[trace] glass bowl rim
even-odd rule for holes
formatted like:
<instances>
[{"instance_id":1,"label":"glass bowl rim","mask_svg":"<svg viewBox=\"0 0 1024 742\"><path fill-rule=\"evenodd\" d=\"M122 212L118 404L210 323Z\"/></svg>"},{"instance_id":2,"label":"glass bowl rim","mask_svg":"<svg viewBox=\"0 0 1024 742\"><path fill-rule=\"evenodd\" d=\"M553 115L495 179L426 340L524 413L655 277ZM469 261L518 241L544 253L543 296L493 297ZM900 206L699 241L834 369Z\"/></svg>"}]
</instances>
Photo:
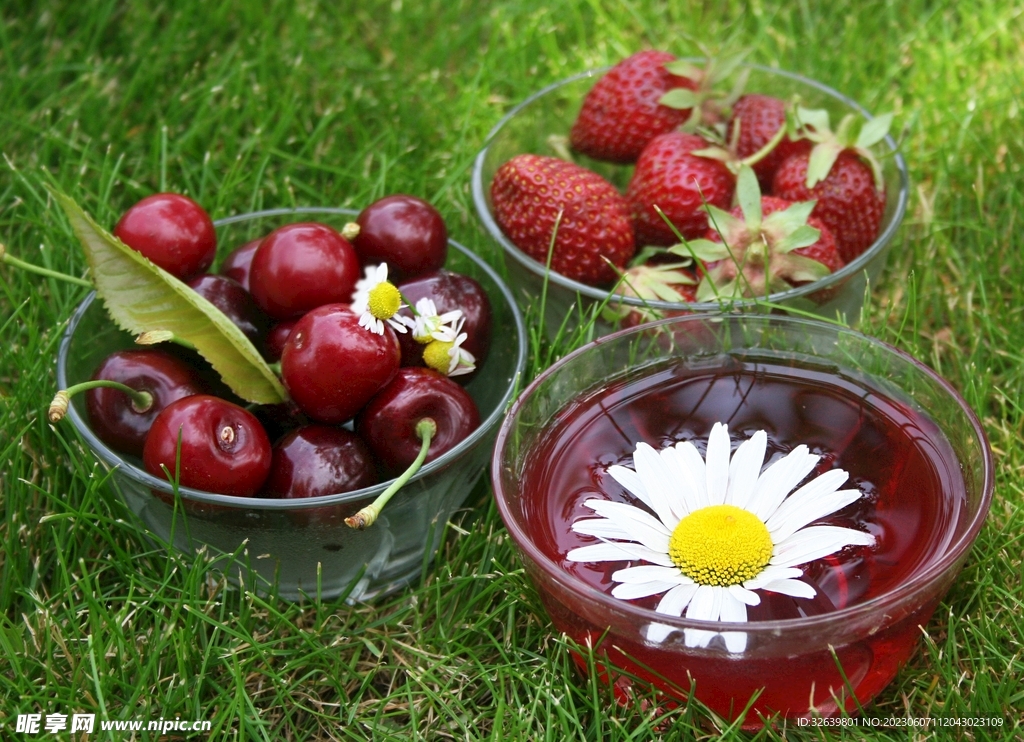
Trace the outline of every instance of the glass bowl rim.
<instances>
[{"instance_id":1,"label":"glass bowl rim","mask_svg":"<svg viewBox=\"0 0 1024 742\"><path fill-rule=\"evenodd\" d=\"M741 631L758 635L772 635L779 631L817 628L878 613L911 600L945 575L951 566L969 551L983 526L991 504L994 486L994 464L987 436L976 414L952 385L928 366L907 353L885 342L837 323L785 315L706 313L667 318L618 331L592 341L561 358L536 377L515 400L498 431L491 466L492 487L501 518L513 540L531 562L564 590L600 608L602 612L625 614L633 621L657 622L679 629L704 629L718 632ZM512 432L511 422L538 386L576 358L602 345L659 327L692 322L754 322L762 325L779 324L829 329L837 333L845 333L891 354L909 364L939 386L956 404L967 420L983 452L983 481L978 509L960 537L948 546L938 559L895 589L865 602L829 613L809 617L748 622L703 621L662 614L613 597L572 577L541 552L510 515L508 503L502 494L500 456Z\"/></svg>"},{"instance_id":2,"label":"glass bowl rim","mask_svg":"<svg viewBox=\"0 0 1024 742\"><path fill-rule=\"evenodd\" d=\"M515 364L510 382L501 400L470 436L438 458L424 465L405 486L429 476L460 457L486 435L496 425L507 409L525 369L527 348L525 323L510 289L493 268L482 258L450 237L447 242L493 281L510 311L515 325L517 344ZM295 499L250 497L216 494L182 486L177 489L184 499L245 510L302 510L375 498L392 482L393 478L372 486L342 493ZM111 466L123 470L126 475L148 487L170 494L174 490L167 481L153 476L108 446L98 438L72 404L68 409L67 416L90 449ZM272 209L230 216L213 221L214 227L219 228L261 218L283 216L328 214L334 216L357 216L359 211L335 207L297 207ZM62 337L57 356L57 388L67 388L66 363L72 337L85 313L98 296L93 290L81 302L70 319Z\"/></svg>"},{"instance_id":3,"label":"glass bowl rim","mask_svg":"<svg viewBox=\"0 0 1024 742\"><path fill-rule=\"evenodd\" d=\"M523 267L542 279L583 296L600 301L609 300L617 305L673 311L684 310L711 313L727 308L740 309L774 304L793 300L828 288L859 272L891 242L905 217L909 199L909 176L906 163L892 135L887 134L884 140L894 161L899 179L896 207L892 218L873 243L862 253L838 271L808 284L757 298L724 300L720 302L672 302L619 295L607 290L591 286L547 270L546 266L528 256L508 240L493 218L488 207L483 179L483 167L492 141L506 125L524 109L551 92L580 80L599 76L611 67L603 67L585 71L545 86L513 107L490 131L474 161L471 177L471 189L475 209L488 234L499 243L505 255L512 257ZM858 103L821 82L790 71L745 62L744 67L773 75L777 75L814 88L851 108L869 121L875 118ZM685 56L681 61L700 63L707 60Z\"/></svg>"}]
</instances>

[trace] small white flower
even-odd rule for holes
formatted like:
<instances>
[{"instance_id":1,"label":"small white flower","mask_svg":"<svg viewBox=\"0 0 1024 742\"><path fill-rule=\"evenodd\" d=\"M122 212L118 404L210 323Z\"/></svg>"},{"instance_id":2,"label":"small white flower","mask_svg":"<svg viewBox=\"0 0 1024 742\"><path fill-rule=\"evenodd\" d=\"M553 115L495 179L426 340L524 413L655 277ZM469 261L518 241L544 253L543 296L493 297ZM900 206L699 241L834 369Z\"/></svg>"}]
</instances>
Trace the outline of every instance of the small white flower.
<instances>
[{"instance_id":1,"label":"small white flower","mask_svg":"<svg viewBox=\"0 0 1024 742\"><path fill-rule=\"evenodd\" d=\"M691 442L681 442L658 451L642 441L635 446L634 469L612 465L607 473L654 512L625 503L593 499L583 503L602 517L576 520L571 528L577 533L598 537L602 543L575 548L566 557L576 562L639 561L647 563L614 571L612 596L626 601L664 593L655 612L705 621L747 622L747 607L760 604L759 590L812 599L816 589L799 579L803 573L799 566L830 555L850 545L874 545L873 535L848 528L810 524L845 507L862 496L858 489L838 489L849 479L846 471L833 468L794 491L820 460L802 444L762 472L767 443L766 431L758 431L730 456L731 442L726 424L716 423L710 432L705 461ZM685 645L705 647L719 632L685 628ZM728 652L744 652L747 639L745 632L721 632ZM673 629L667 625L655 623L648 626L647 639L660 643Z\"/></svg>"},{"instance_id":2,"label":"small white flower","mask_svg":"<svg viewBox=\"0 0 1024 742\"><path fill-rule=\"evenodd\" d=\"M454 327L463 316L461 309L456 309L439 315L433 299L425 297L418 300L415 307L416 313L414 318L409 323L414 339L423 344L436 340L444 342L452 342L458 334Z\"/></svg>"},{"instance_id":3,"label":"small white flower","mask_svg":"<svg viewBox=\"0 0 1024 742\"><path fill-rule=\"evenodd\" d=\"M460 316L453 325L448 325L424 347L423 358L427 366L450 377L472 373L475 369L475 357L467 350L461 346L468 337L467 333L461 331L465 322L464 318Z\"/></svg>"},{"instance_id":4,"label":"small white flower","mask_svg":"<svg viewBox=\"0 0 1024 742\"><path fill-rule=\"evenodd\" d=\"M448 376L457 376L472 373L475 369L475 357L468 351L461 347L467 338L467 333L459 332L465 320L460 319L457 324L455 332L456 334L452 341L452 347L447 351L450 359L448 371Z\"/></svg>"},{"instance_id":5,"label":"small white flower","mask_svg":"<svg viewBox=\"0 0 1024 742\"><path fill-rule=\"evenodd\" d=\"M352 310L359 315L359 325L379 335L384 335L384 320L397 332L406 333L407 327L403 317L396 317L398 311L405 306L402 302L399 290L387 280L388 270L386 262L375 266L366 266L363 277L356 282L351 305Z\"/></svg>"}]
</instances>

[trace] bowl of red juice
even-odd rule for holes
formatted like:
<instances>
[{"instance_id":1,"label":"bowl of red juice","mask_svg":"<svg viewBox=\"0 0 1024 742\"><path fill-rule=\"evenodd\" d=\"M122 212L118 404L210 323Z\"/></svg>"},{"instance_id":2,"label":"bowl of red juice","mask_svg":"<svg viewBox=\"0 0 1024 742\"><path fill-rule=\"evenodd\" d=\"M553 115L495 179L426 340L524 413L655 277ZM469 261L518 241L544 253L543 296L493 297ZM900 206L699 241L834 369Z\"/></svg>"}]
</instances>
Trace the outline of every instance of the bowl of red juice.
<instances>
[{"instance_id":1,"label":"bowl of red juice","mask_svg":"<svg viewBox=\"0 0 1024 742\"><path fill-rule=\"evenodd\" d=\"M545 371L521 394L500 428L491 469L498 508L553 625L582 649L573 656L583 673L592 665L626 703L635 684L657 689L671 706L694 698L724 718L751 729L780 720L856 714L892 680L913 653L923 630L962 566L989 510L993 485L992 453L977 417L950 384L910 356L882 342L837 325L809 319L759 315L690 315L621 331L588 344ZM626 544L618 514L583 533L573 524L595 521L595 507L620 508L649 524L660 513L620 471L640 467L640 442L656 450L691 447L708 490L738 481L737 451L764 430L763 454L744 461L760 487L770 468L798 449L816 464L792 489L803 490L801 506L823 513L804 527L855 534L850 543L799 563L790 576L803 585L780 592L757 590L759 604L745 606L745 620L696 618L680 607L657 612L665 593L621 598L623 576L635 567L652 567L658 552L635 550L593 561L579 555ZM842 469L854 501L819 508L808 483L829 470ZM686 477L664 477L657 486L673 497ZM728 426L728 442L711 451L715 425ZM671 553L660 569L685 571ZM668 542L676 544L682 520ZM593 664L583 657L593 647Z\"/></svg>"}]
</instances>

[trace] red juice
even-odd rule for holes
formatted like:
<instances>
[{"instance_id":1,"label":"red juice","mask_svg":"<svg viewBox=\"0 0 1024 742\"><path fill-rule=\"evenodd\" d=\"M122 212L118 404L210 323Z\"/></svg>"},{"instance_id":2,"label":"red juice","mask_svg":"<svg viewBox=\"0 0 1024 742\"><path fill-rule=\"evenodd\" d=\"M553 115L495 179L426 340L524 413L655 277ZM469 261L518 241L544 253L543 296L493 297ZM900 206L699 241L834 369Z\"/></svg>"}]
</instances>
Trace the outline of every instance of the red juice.
<instances>
[{"instance_id":1,"label":"red juice","mask_svg":"<svg viewBox=\"0 0 1024 742\"><path fill-rule=\"evenodd\" d=\"M710 369L674 362L607 384L570 402L556 415L531 451L522 486L524 515L537 546L566 572L601 592L611 593L611 574L631 562L580 563L565 560L568 551L597 541L570 530L574 520L596 516L582 504L590 498L609 499L645 507L606 473L611 464L631 466L636 443L643 440L657 449L688 439L703 453L714 422L727 422L734 449L759 429L768 432L767 466L802 443L822 457L809 479L835 467L850 473L844 488L857 488L864 494L858 501L816 522L871 532L877 541L873 547L851 547L800 568L818 594L809 600L760 591L761 605L748 608L748 622L807 618L855 607L905 584L945 553L967 497L956 457L936 424L927 416L862 381L819 368L734 359L729 366ZM692 687L695 698L729 719L736 718L754 697L744 723L756 725L760 717L838 714L841 705L852 712L875 696L909 657L937 599L882 618L864 640L842 644L807 628L765 642L753 639L744 654L682 648L681 638L671 647L608 630L579 600L541 585L541 595L555 625L581 645L595 645L610 665L649 681L674 697L685 698ZM600 668L620 690L630 683L609 667ZM628 603L653 609L661 595Z\"/></svg>"}]
</instances>

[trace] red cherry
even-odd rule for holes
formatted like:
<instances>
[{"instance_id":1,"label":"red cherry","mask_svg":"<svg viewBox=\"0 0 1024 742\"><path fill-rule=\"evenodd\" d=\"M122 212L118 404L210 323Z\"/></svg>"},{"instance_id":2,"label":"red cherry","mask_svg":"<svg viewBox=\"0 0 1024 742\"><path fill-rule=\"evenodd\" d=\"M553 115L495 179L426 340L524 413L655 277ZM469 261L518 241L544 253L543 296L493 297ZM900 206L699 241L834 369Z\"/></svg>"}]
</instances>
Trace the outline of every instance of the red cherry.
<instances>
[{"instance_id":1,"label":"red cherry","mask_svg":"<svg viewBox=\"0 0 1024 742\"><path fill-rule=\"evenodd\" d=\"M281 227L264 238L253 257L249 277L251 293L261 308L274 319L294 318L321 305L351 301L356 282L361 276L359 261L351 244L331 227L317 223L297 223Z\"/></svg>"},{"instance_id":2,"label":"red cherry","mask_svg":"<svg viewBox=\"0 0 1024 742\"><path fill-rule=\"evenodd\" d=\"M219 269L219 273L238 282L245 290L249 292L249 278L252 260L256 250L262 242L262 238L251 241L232 251L224 260Z\"/></svg>"},{"instance_id":3,"label":"red cherry","mask_svg":"<svg viewBox=\"0 0 1024 742\"><path fill-rule=\"evenodd\" d=\"M298 320L284 320L273 325L264 337L263 346L263 354L266 360L270 362L275 362L281 359L284 347L294 327Z\"/></svg>"},{"instance_id":4,"label":"red cherry","mask_svg":"<svg viewBox=\"0 0 1024 742\"><path fill-rule=\"evenodd\" d=\"M467 333L467 338L462 347L472 354L478 367L483 363L488 353L491 337L492 311L487 293L475 279L464 275L445 270L440 270L398 283L398 287L404 297L414 306L419 299L426 298L433 299L438 315L460 308L465 320L463 331ZM411 333L405 333L398 336L402 347L403 365L425 365L422 360L422 346L413 339ZM399 313L411 318L413 313L406 307Z\"/></svg>"},{"instance_id":5,"label":"red cherry","mask_svg":"<svg viewBox=\"0 0 1024 742\"><path fill-rule=\"evenodd\" d=\"M112 388L94 388L86 391L86 407L91 427L100 439L119 452L136 456L142 455L146 437L157 415L172 402L206 391L200 375L182 361L160 350L154 349L116 351L106 358L94 372L92 379L114 381L140 391L148 392L152 397L152 403L143 409L135 405L126 393Z\"/></svg>"},{"instance_id":6,"label":"red cherry","mask_svg":"<svg viewBox=\"0 0 1024 742\"><path fill-rule=\"evenodd\" d=\"M322 425L311 425L292 431L274 445L270 473L263 487L263 495L288 499L313 497L347 492L376 484L377 478L370 450L359 436L345 429Z\"/></svg>"},{"instance_id":7,"label":"red cherry","mask_svg":"<svg viewBox=\"0 0 1024 742\"><path fill-rule=\"evenodd\" d=\"M113 232L122 242L144 255L157 265L181 280L185 280L206 270L212 263L216 253L216 234L213 224L205 210L194 201L186 196L170 193L159 193L143 199L130 208L120 219Z\"/></svg>"},{"instance_id":8,"label":"red cherry","mask_svg":"<svg viewBox=\"0 0 1024 742\"><path fill-rule=\"evenodd\" d=\"M176 455L180 435L180 472L179 483L183 486L215 493L239 496L251 496L261 488L269 472L271 461L271 445L264 430L256 418L245 409L219 398L207 395L196 395L173 402L158 415L147 437L143 455L144 464L149 473L160 478L166 477L163 467L173 476L175 469Z\"/></svg>"},{"instance_id":9,"label":"red cherry","mask_svg":"<svg viewBox=\"0 0 1024 742\"><path fill-rule=\"evenodd\" d=\"M361 231L352 242L363 265L387 262L392 281L439 269L444 265L447 254L447 230L442 216L431 204L413 196L397 194L385 197L366 207L356 219Z\"/></svg>"},{"instance_id":10,"label":"red cherry","mask_svg":"<svg viewBox=\"0 0 1024 742\"><path fill-rule=\"evenodd\" d=\"M431 369L425 368L402 367L390 384L375 396L357 418L356 429L388 471L395 473L405 470L413 463L420 451L422 442L416 432L416 423L425 418L432 418L438 427L432 439L426 461L434 460L457 445L480 425L479 413L473 400L463 388L447 377Z\"/></svg>"},{"instance_id":11,"label":"red cherry","mask_svg":"<svg viewBox=\"0 0 1024 742\"><path fill-rule=\"evenodd\" d=\"M341 423L351 418L381 389L392 379L400 364L399 343L390 327L385 326L383 335L379 335L359 325L358 317L347 304L330 304L310 311L297 322L285 345L281 360L282 378L293 400L311 419L328 423Z\"/></svg>"},{"instance_id":12,"label":"red cherry","mask_svg":"<svg viewBox=\"0 0 1024 742\"><path fill-rule=\"evenodd\" d=\"M255 344L259 343L269 323L269 319L256 304L251 295L236 281L223 275L203 274L190 280L187 285L219 309Z\"/></svg>"}]
</instances>

